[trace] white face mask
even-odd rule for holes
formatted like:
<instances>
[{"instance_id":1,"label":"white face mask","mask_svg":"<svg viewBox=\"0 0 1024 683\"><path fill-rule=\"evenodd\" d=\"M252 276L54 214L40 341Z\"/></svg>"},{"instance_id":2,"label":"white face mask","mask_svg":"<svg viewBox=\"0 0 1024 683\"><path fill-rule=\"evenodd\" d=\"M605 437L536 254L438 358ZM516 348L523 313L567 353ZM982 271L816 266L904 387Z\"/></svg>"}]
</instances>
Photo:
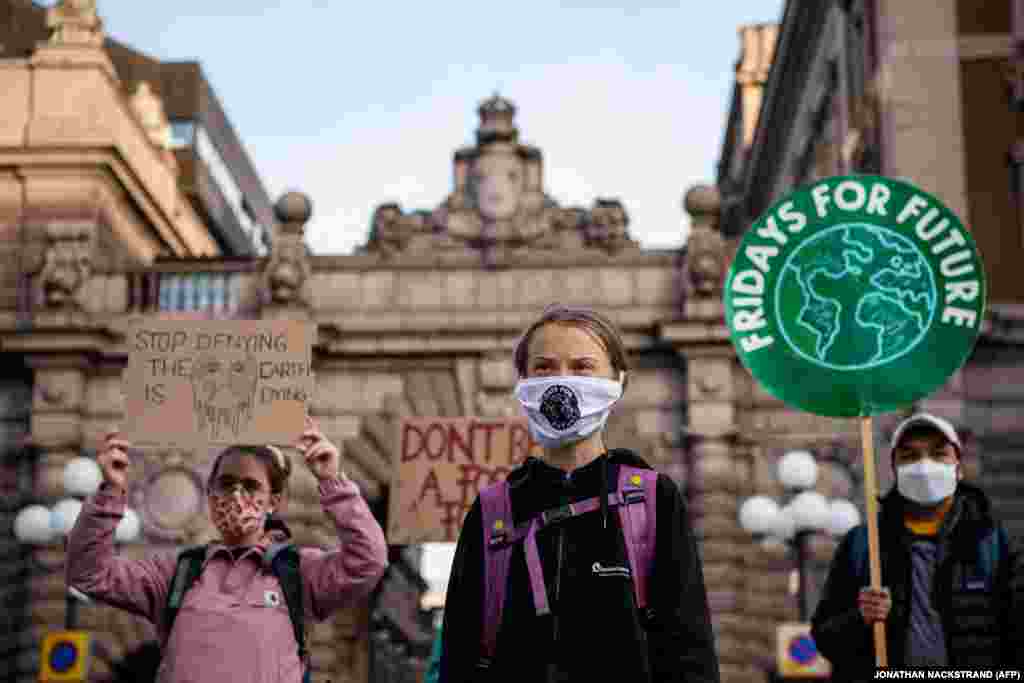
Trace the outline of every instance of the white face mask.
<instances>
[{"instance_id":1,"label":"white face mask","mask_svg":"<svg viewBox=\"0 0 1024 683\"><path fill-rule=\"evenodd\" d=\"M584 439L603 427L607 420L612 406L622 396L622 383L604 378L577 376L551 376L525 379L519 381L514 390L514 394L526 414L533 439L543 447L550 448L571 444Z\"/></svg>"},{"instance_id":2,"label":"white face mask","mask_svg":"<svg viewBox=\"0 0 1024 683\"><path fill-rule=\"evenodd\" d=\"M957 465L940 463L927 459L911 464L897 467L897 486L900 493L908 499L922 505L930 505L935 504L950 496L954 493L957 482Z\"/></svg>"}]
</instances>

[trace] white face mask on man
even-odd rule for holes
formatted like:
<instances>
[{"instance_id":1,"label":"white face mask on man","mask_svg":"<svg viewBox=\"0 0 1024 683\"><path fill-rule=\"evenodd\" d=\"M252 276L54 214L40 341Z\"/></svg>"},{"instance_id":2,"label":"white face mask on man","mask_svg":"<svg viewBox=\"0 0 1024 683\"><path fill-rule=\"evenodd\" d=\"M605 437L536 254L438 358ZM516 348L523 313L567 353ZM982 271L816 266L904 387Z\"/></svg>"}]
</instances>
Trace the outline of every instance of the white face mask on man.
<instances>
[{"instance_id":1,"label":"white face mask on man","mask_svg":"<svg viewBox=\"0 0 1024 683\"><path fill-rule=\"evenodd\" d=\"M957 479L957 464L940 463L926 458L917 462L897 467L897 486L900 493L906 498L921 505L933 505L952 495L956 489Z\"/></svg>"},{"instance_id":2,"label":"white face mask on man","mask_svg":"<svg viewBox=\"0 0 1024 683\"><path fill-rule=\"evenodd\" d=\"M513 391L527 417L532 438L543 447L552 448L571 444L586 438L603 427L609 416L611 407L622 396L622 382L604 378L568 375L539 377L520 380Z\"/></svg>"}]
</instances>

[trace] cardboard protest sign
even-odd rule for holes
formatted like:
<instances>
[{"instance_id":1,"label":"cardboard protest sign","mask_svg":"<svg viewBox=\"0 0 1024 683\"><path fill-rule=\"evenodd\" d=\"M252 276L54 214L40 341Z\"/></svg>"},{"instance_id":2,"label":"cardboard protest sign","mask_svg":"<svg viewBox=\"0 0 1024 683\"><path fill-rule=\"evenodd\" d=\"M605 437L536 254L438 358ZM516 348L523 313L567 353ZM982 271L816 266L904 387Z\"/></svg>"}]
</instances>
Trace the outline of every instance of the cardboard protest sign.
<instances>
[{"instance_id":1,"label":"cardboard protest sign","mask_svg":"<svg viewBox=\"0 0 1024 683\"><path fill-rule=\"evenodd\" d=\"M984 315L986 286L983 264L970 233L938 199L905 182L875 176L830 177L792 193L767 211L746 233L729 272L724 293L727 320L735 347L743 363L770 393L800 409L822 415L839 417L864 416L905 407L941 386L965 361L976 341Z\"/></svg>"},{"instance_id":2,"label":"cardboard protest sign","mask_svg":"<svg viewBox=\"0 0 1024 683\"><path fill-rule=\"evenodd\" d=\"M456 542L464 518L482 488L501 480L536 447L530 436L525 418L419 418L405 418L398 424L398 451L395 455L390 494L388 542L397 545L428 542Z\"/></svg>"},{"instance_id":3,"label":"cardboard protest sign","mask_svg":"<svg viewBox=\"0 0 1024 683\"><path fill-rule=\"evenodd\" d=\"M315 387L311 363L312 327L298 321L199 321L149 320L134 327L128 335L129 359L124 375L124 393L126 401L124 435L136 444L164 445L245 444L293 444L303 430L307 404Z\"/></svg>"}]
</instances>

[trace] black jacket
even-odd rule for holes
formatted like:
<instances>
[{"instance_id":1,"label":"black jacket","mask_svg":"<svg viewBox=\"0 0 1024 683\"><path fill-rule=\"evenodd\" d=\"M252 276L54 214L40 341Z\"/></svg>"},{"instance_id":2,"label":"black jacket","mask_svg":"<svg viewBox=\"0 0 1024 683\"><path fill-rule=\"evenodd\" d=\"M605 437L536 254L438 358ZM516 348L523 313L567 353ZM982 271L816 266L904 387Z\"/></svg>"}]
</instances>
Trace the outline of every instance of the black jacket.
<instances>
[{"instance_id":1,"label":"black jacket","mask_svg":"<svg viewBox=\"0 0 1024 683\"><path fill-rule=\"evenodd\" d=\"M576 683L604 681L672 683L718 681L719 675L701 565L683 498L673 480L659 474L657 485L657 532L654 565L647 585L651 609L642 616L636 608L631 578L624 576L597 575L592 565L629 567L616 510L590 512L541 530L537 538L552 614L540 617L535 614L522 543L513 549L504 611L494 663L484 672L476 669L480 654L484 568L480 503L476 501L466 517L458 543L448 587L445 609L440 683L526 681L543 683L555 680ZM513 516L517 525L550 508L614 491L620 464L650 468L629 450L615 450L574 471L569 479L562 470L531 457L509 475ZM549 676L549 665L559 666L557 677Z\"/></svg>"},{"instance_id":2,"label":"black jacket","mask_svg":"<svg viewBox=\"0 0 1024 683\"><path fill-rule=\"evenodd\" d=\"M954 515L953 525L938 535L939 559L932 590L933 603L941 616L950 666L957 668L1024 668L1024 559L1019 544L1010 538L1006 557L1001 558L990 583L981 587L963 579L976 574L980 541L998 525L992 516L988 499L979 488L960 481L955 494L954 507L946 514ZM854 529L844 538L833 559L824 590L812 620L812 634L821 652L834 666L833 682L871 680L875 659L872 630L863 622L856 603L859 590L869 583L868 569L861 576L857 570L851 540L858 532ZM903 664L908 629L911 573L910 545L911 537L904 524L905 499L894 489L882 499L879 519L882 577L882 585L890 589L893 605L886 626L888 666L897 667Z\"/></svg>"}]
</instances>

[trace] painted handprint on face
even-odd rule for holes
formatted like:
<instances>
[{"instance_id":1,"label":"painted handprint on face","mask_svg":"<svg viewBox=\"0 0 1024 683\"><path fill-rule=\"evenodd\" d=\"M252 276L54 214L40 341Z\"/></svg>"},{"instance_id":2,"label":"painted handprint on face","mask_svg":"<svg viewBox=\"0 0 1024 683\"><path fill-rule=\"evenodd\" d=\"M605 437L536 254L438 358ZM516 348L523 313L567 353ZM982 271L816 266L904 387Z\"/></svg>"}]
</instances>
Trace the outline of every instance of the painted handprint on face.
<instances>
[{"instance_id":1,"label":"painted handprint on face","mask_svg":"<svg viewBox=\"0 0 1024 683\"><path fill-rule=\"evenodd\" d=\"M193 406L199 430L213 441L220 440L226 431L236 438L252 417L256 392L257 374L257 361L246 353L198 356L192 364L191 381L193 396Z\"/></svg>"}]
</instances>

